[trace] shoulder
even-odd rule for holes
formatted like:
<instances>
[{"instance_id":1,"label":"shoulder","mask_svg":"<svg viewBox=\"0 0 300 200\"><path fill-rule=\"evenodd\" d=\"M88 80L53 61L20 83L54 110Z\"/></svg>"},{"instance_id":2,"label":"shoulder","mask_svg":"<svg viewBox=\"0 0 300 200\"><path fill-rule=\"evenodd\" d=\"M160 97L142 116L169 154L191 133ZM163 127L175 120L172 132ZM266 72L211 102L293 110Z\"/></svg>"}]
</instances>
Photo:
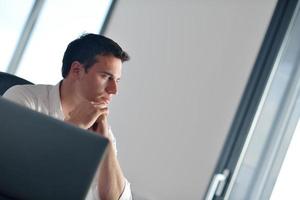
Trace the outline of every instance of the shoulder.
<instances>
[{"instance_id":1,"label":"shoulder","mask_svg":"<svg viewBox=\"0 0 300 200\"><path fill-rule=\"evenodd\" d=\"M53 86L49 85L17 85L10 88L4 93L3 97L12 101L30 108L34 109L35 105L42 99L48 96L49 92Z\"/></svg>"},{"instance_id":2,"label":"shoulder","mask_svg":"<svg viewBox=\"0 0 300 200\"><path fill-rule=\"evenodd\" d=\"M36 98L40 97L47 96L49 92L54 86L50 85L15 85L7 90L4 94L3 97L7 97L8 98L10 97L17 98L21 97Z\"/></svg>"}]
</instances>

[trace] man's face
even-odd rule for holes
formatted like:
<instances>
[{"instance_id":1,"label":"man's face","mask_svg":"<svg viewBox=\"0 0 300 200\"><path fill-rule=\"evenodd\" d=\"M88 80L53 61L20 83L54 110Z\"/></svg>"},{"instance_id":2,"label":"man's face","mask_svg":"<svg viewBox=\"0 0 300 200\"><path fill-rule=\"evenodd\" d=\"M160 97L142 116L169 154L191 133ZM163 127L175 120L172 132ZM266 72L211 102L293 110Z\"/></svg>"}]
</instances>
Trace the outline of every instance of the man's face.
<instances>
[{"instance_id":1,"label":"man's face","mask_svg":"<svg viewBox=\"0 0 300 200\"><path fill-rule=\"evenodd\" d=\"M88 71L83 73L79 81L79 91L82 97L90 101L93 101L99 103L103 103L107 105L110 103L112 96L117 94L118 88L118 83L121 77L122 67L122 63L120 59L110 55L100 56L96 56L97 62L92 65L88 70Z\"/></svg>"}]
</instances>

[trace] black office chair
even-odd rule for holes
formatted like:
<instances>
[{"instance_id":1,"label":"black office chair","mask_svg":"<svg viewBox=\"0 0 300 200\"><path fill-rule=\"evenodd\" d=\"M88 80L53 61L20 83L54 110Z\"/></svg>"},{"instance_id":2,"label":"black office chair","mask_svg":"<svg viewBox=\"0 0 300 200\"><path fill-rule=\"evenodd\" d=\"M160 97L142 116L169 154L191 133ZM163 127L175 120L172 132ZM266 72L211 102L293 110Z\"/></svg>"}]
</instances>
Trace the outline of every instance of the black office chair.
<instances>
[{"instance_id":1,"label":"black office chair","mask_svg":"<svg viewBox=\"0 0 300 200\"><path fill-rule=\"evenodd\" d=\"M34 84L26 80L11 74L6 73L2 72L0 72L0 96L2 96L6 91L6 90L15 85Z\"/></svg>"}]
</instances>

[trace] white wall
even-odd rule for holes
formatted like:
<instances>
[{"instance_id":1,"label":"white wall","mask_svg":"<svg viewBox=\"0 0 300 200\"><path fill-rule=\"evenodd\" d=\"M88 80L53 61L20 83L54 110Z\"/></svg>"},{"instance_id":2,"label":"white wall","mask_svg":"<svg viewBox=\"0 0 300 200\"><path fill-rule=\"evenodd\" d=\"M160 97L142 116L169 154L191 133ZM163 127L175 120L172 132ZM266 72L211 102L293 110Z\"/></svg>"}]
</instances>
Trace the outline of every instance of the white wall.
<instances>
[{"instance_id":1,"label":"white wall","mask_svg":"<svg viewBox=\"0 0 300 200\"><path fill-rule=\"evenodd\" d=\"M123 78L121 84L119 96L115 98L111 108L111 123L118 142L118 152L122 167L135 193L148 199L199 199L203 197L229 129L244 88L257 54L276 2L272 0L161 0L119 0L112 16L106 35L117 41L130 54L132 59L124 65Z\"/></svg>"}]
</instances>

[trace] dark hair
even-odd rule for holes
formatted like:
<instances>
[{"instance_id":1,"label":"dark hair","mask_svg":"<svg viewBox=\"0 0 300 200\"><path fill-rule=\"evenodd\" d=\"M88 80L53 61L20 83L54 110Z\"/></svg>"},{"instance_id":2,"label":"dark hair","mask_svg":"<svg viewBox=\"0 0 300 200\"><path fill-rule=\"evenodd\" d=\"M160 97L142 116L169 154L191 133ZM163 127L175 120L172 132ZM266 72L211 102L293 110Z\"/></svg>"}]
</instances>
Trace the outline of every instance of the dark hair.
<instances>
[{"instance_id":1,"label":"dark hair","mask_svg":"<svg viewBox=\"0 0 300 200\"><path fill-rule=\"evenodd\" d=\"M122 49L117 43L110 39L101 35L95 34L84 34L70 43L67 48L64 54L63 60L62 71L62 75L64 78L68 75L71 66L74 61L77 61L84 65L86 71L97 61L96 58L97 55L112 55L120 59L124 62L129 60L129 55L124 51Z\"/></svg>"}]
</instances>

